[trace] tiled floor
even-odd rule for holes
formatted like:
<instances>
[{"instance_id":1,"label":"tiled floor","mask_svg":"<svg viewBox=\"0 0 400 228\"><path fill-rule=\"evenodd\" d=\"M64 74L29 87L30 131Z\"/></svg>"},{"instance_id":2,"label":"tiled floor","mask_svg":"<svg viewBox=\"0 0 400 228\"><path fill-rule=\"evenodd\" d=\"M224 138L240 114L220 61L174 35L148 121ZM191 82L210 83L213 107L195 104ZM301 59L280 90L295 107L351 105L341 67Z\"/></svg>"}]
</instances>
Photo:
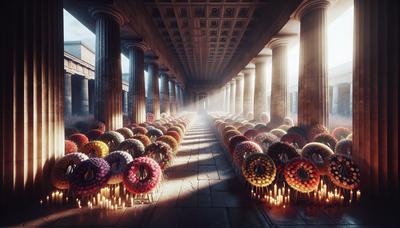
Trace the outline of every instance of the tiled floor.
<instances>
[{"instance_id":1,"label":"tiled floor","mask_svg":"<svg viewBox=\"0 0 400 228\"><path fill-rule=\"evenodd\" d=\"M62 209L58 208L33 210L13 215L0 220L0 224L39 226L69 226L73 225L88 226L98 225L105 226L154 227L216 227L220 228L231 227L312 227L398 227L399 222L396 211L384 204L378 205L339 208L301 207L291 206L285 209L265 207L248 198L248 194L236 176L227 157L213 133L205 117L198 116L193 122L192 126L187 132L174 163L166 172L166 176L153 204L147 205L140 205L122 210L113 211L82 209Z\"/></svg>"},{"instance_id":2,"label":"tiled floor","mask_svg":"<svg viewBox=\"0 0 400 228\"><path fill-rule=\"evenodd\" d=\"M165 173L165 178L153 204L147 205L140 205L122 210L112 211L81 209L73 209L65 210L19 224L24 225L64 226L75 225L113 225L139 227L217 227L266 227L267 223L261 212L247 196L236 177L208 123L204 117L197 117L185 136L173 165Z\"/></svg>"}]
</instances>

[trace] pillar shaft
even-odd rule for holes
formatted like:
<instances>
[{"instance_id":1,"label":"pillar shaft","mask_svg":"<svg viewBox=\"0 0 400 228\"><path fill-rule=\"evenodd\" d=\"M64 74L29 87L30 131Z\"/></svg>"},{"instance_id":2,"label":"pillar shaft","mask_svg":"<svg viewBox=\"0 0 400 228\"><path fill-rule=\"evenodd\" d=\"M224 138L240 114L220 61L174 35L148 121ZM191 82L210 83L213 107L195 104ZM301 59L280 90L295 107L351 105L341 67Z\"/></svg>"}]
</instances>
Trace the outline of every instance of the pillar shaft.
<instances>
[{"instance_id":1,"label":"pillar shaft","mask_svg":"<svg viewBox=\"0 0 400 228\"><path fill-rule=\"evenodd\" d=\"M338 85L334 85L333 87L332 85L332 93L331 106L331 110L332 108L331 112L333 115L337 115L339 112L339 87Z\"/></svg>"},{"instance_id":2,"label":"pillar shaft","mask_svg":"<svg viewBox=\"0 0 400 228\"><path fill-rule=\"evenodd\" d=\"M267 110L267 62L270 58L270 56L260 56L256 57L255 70L255 77L254 98L254 117L256 120L260 120L261 114L262 112L266 112Z\"/></svg>"},{"instance_id":3,"label":"pillar shaft","mask_svg":"<svg viewBox=\"0 0 400 228\"><path fill-rule=\"evenodd\" d=\"M128 113L128 91L123 90L122 93L122 99L123 111L124 115Z\"/></svg>"},{"instance_id":4,"label":"pillar shaft","mask_svg":"<svg viewBox=\"0 0 400 228\"><path fill-rule=\"evenodd\" d=\"M328 122L328 90L327 67L326 59L327 9L329 2L328 0L309 0L302 8L299 13L300 23L301 21L300 36L300 61L299 84L299 100L298 121L300 125L308 126L314 124L321 124L326 125Z\"/></svg>"},{"instance_id":5,"label":"pillar shaft","mask_svg":"<svg viewBox=\"0 0 400 228\"><path fill-rule=\"evenodd\" d=\"M271 122L270 120L272 126L278 126L282 124L284 118L286 117L288 104L287 100L287 73L288 75L287 68L287 44L281 44L272 48L272 64L271 97L271 103L270 110Z\"/></svg>"},{"instance_id":6,"label":"pillar shaft","mask_svg":"<svg viewBox=\"0 0 400 228\"><path fill-rule=\"evenodd\" d=\"M254 92L253 88L253 84L252 81L254 72L254 68L247 68L243 71L244 75L244 83L243 102L243 113L246 118L249 114L249 113L253 114L253 97L252 93Z\"/></svg>"},{"instance_id":7,"label":"pillar shaft","mask_svg":"<svg viewBox=\"0 0 400 228\"><path fill-rule=\"evenodd\" d=\"M72 113L76 115L88 115L89 113L89 94L88 79L82 76L78 75L73 75L71 84L72 86Z\"/></svg>"},{"instance_id":8,"label":"pillar shaft","mask_svg":"<svg viewBox=\"0 0 400 228\"><path fill-rule=\"evenodd\" d=\"M176 113L179 113L180 111L180 96L179 92L180 88L179 84L176 83L175 86L175 91L176 97L175 95L176 99Z\"/></svg>"},{"instance_id":9,"label":"pillar shaft","mask_svg":"<svg viewBox=\"0 0 400 228\"><path fill-rule=\"evenodd\" d=\"M129 54L129 83L128 106L128 111L130 118L131 123L142 123L146 121L146 107L145 88L144 65L144 55L143 44L136 42L128 46Z\"/></svg>"},{"instance_id":10,"label":"pillar shaft","mask_svg":"<svg viewBox=\"0 0 400 228\"><path fill-rule=\"evenodd\" d=\"M400 33L400 17L398 10L400 6L398 1L385 0L381 1L365 0L354 0L355 15L354 30L354 38L353 93L353 155L361 169L361 177L365 177L361 183L363 198L371 198L369 196L387 197L391 200L399 199L399 138L400 90L400 71L399 64L400 49L399 45Z\"/></svg>"},{"instance_id":11,"label":"pillar shaft","mask_svg":"<svg viewBox=\"0 0 400 228\"><path fill-rule=\"evenodd\" d=\"M236 110L235 109L236 101L235 103L236 93L236 81L234 78L232 81L231 79L230 85L231 89L230 90L230 113L235 113Z\"/></svg>"},{"instance_id":12,"label":"pillar shaft","mask_svg":"<svg viewBox=\"0 0 400 228\"><path fill-rule=\"evenodd\" d=\"M94 79L90 79L89 81L88 79L89 96L89 112L90 114L94 114L95 100L96 100L95 97L95 81Z\"/></svg>"},{"instance_id":13,"label":"pillar shaft","mask_svg":"<svg viewBox=\"0 0 400 228\"><path fill-rule=\"evenodd\" d=\"M157 63L155 62L149 62L147 67L149 76L148 79L147 103L148 113L152 113L154 116L154 120L159 119L160 115L160 109L159 88L159 79L158 81L159 75L159 68Z\"/></svg>"},{"instance_id":14,"label":"pillar shaft","mask_svg":"<svg viewBox=\"0 0 400 228\"><path fill-rule=\"evenodd\" d=\"M69 73L64 73L64 115L67 116L71 116L72 114L72 89L71 78L71 74Z\"/></svg>"},{"instance_id":15,"label":"pillar shaft","mask_svg":"<svg viewBox=\"0 0 400 228\"><path fill-rule=\"evenodd\" d=\"M241 114L243 111L243 91L244 93L243 76L241 75L236 78L236 86L235 109L235 113L237 114Z\"/></svg>"},{"instance_id":16,"label":"pillar shaft","mask_svg":"<svg viewBox=\"0 0 400 228\"><path fill-rule=\"evenodd\" d=\"M176 99L175 86L175 82L174 80L170 80L169 83L169 94L170 106L170 110L171 114L176 114Z\"/></svg>"},{"instance_id":17,"label":"pillar shaft","mask_svg":"<svg viewBox=\"0 0 400 228\"><path fill-rule=\"evenodd\" d=\"M227 90L226 96L227 100L227 110L225 111L230 112L231 108L231 98L230 100L231 96L231 88L230 83L228 83L226 88Z\"/></svg>"},{"instance_id":18,"label":"pillar shaft","mask_svg":"<svg viewBox=\"0 0 400 228\"><path fill-rule=\"evenodd\" d=\"M223 110L224 112L228 112L229 111L229 107L228 109L229 105L228 90L226 84L223 88L223 101L224 99Z\"/></svg>"},{"instance_id":19,"label":"pillar shaft","mask_svg":"<svg viewBox=\"0 0 400 228\"><path fill-rule=\"evenodd\" d=\"M115 130L122 127L122 85L121 66L120 27L118 19L112 14L104 11L104 9L93 9L92 13L96 19L96 45L95 84L95 96L96 100L95 107L95 117L100 121L104 122L107 130Z\"/></svg>"},{"instance_id":20,"label":"pillar shaft","mask_svg":"<svg viewBox=\"0 0 400 228\"><path fill-rule=\"evenodd\" d=\"M49 168L60 157L64 155L64 118L63 35L63 2L59 0L39 0L37 1L12 1L2 5L5 12L0 18L4 22L2 28L6 32L7 42L1 42L0 63L1 76L0 81L0 141L1 145L0 154L0 207L8 209L38 202L40 197L50 192L51 188Z\"/></svg>"},{"instance_id":21,"label":"pillar shaft","mask_svg":"<svg viewBox=\"0 0 400 228\"><path fill-rule=\"evenodd\" d=\"M161 81L160 88L160 112L170 114L170 110L169 93L169 80L168 75L164 72L163 71L160 75L160 83Z\"/></svg>"}]
</instances>

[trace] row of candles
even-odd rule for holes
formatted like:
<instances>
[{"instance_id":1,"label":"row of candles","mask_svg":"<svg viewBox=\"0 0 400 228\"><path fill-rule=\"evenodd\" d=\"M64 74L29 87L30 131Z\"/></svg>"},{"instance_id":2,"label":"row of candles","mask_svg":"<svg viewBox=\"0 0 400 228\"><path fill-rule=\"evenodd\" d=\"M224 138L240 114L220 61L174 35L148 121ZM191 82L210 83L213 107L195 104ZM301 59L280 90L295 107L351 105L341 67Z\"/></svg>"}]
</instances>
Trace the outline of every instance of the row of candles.
<instances>
[{"instance_id":1,"label":"row of candles","mask_svg":"<svg viewBox=\"0 0 400 228\"><path fill-rule=\"evenodd\" d=\"M346 190L335 188L333 190L329 190L328 186L322 179L319 184L317 189L313 192L301 195L314 204L325 205L343 205L350 204L355 201L359 201L361 198L361 190ZM291 188L284 184L281 187L276 184L266 187L251 187L251 197L262 201L271 206L276 206L286 208L293 198L297 199L301 193L295 191L291 191Z\"/></svg>"},{"instance_id":2,"label":"row of candles","mask_svg":"<svg viewBox=\"0 0 400 228\"><path fill-rule=\"evenodd\" d=\"M57 190L50 193L50 194L45 197L45 200L41 199L40 201L40 205L42 206L45 204L51 204L49 203L55 204L59 204L68 203L69 199L69 198L67 195L66 197L64 192L60 190ZM65 195L65 199L64 197Z\"/></svg>"},{"instance_id":3,"label":"row of candles","mask_svg":"<svg viewBox=\"0 0 400 228\"><path fill-rule=\"evenodd\" d=\"M86 206L91 209L97 208L114 210L121 209L125 209L128 205L132 207L137 203L143 204L143 203L152 201L153 193L145 194L134 195L126 192L124 186L116 185L101 188L98 193L90 196L75 198L76 207L81 208L84 206ZM71 203L68 196L68 192L59 190L55 190L48 195L43 199L40 200L40 204L41 206L53 204L67 204Z\"/></svg>"}]
</instances>

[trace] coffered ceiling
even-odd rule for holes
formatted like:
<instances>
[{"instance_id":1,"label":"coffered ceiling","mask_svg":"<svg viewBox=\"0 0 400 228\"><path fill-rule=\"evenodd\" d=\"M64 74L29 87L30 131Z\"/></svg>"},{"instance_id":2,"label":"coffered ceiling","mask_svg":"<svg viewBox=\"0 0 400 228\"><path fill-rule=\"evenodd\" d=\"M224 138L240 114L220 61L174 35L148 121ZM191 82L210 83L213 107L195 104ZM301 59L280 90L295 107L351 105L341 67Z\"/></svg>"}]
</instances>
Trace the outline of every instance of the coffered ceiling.
<instances>
[{"instance_id":1,"label":"coffered ceiling","mask_svg":"<svg viewBox=\"0 0 400 228\"><path fill-rule=\"evenodd\" d=\"M261 32L257 30L259 24L270 23L264 20L266 14L270 14L275 10L280 10L276 6L281 4L282 1L264 0L231 0L227 1L221 0L193 0L184 1L174 0L170 1L166 0L145 0L144 5L147 12L151 17L160 34L168 47L181 64L184 70L186 78L190 81L203 83L220 81L232 61L234 55L241 55L240 51L246 50L247 46L252 45L250 41Z\"/></svg>"},{"instance_id":2,"label":"coffered ceiling","mask_svg":"<svg viewBox=\"0 0 400 228\"><path fill-rule=\"evenodd\" d=\"M87 12L89 6L100 2L112 5L122 13L128 22L121 27L121 39L128 39L138 37L143 39L154 53L161 57L162 62L168 66L178 77L188 85L204 86L215 85L221 85L234 76L250 62L265 46L271 37L277 33L283 27L302 0L140 0L102 0L98 1L88 0L64 0L64 6L86 24L90 29L94 30L94 19Z\"/></svg>"}]
</instances>

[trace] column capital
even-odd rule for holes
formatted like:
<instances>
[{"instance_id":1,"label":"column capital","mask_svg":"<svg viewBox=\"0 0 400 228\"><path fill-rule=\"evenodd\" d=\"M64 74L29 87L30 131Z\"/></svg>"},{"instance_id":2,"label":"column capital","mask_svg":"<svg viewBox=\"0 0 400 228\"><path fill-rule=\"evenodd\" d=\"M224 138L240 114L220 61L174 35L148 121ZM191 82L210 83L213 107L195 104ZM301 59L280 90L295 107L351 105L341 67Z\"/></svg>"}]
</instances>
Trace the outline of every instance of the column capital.
<instances>
[{"instance_id":1,"label":"column capital","mask_svg":"<svg viewBox=\"0 0 400 228\"><path fill-rule=\"evenodd\" d=\"M149 63L158 64L159 58L158 56L152 55L146 55L144 59L146 64L151 64Z\"/></svg>"},{"instance_id":2,"label":"column capital","mask_svg":"<svg viewBox=\"0 0 400 228\"><path fill-rule=\"evenodd\" d=\"M273 55L261 54L263 55L259 55L254 58L253 61L255 64L264 63L268 61L268 58L269 60L272 56Z\"/></svg>"},{"instance_id":3,"label":"column capital","mask_svg":"<svg viewBox=\"0 0 400 228\"><path fill-rule=\"evenodd\" d=\"M160 74L163 74L168 76L167 72L169 71L169 68L163 65L162 64L159 68Z\"/></svg>"},{"instance_id":4,"label":"column capital","mask_svg":"<svg viewBox=\"0 0 400 228\"><path fill-rule=\"evenodd\" d=\"M146 45L142 40L143 39L134 39L130 40L124 40L122 41L123 43L126 47L126 48L131 49L139 49L145 51L147 50L147 46Z\"/></svg>"},{"instance_id":5,"label":"column capital","mask_svg":"<svg viewBox=\"0 0 400 228\"><path fill-rule=\"evenodd\" d=\"M112 6L110 5L95 5L89 7L89 12L93 17L97 17L99 15L104 14L110 16L116 21L117 21L119 25L123 25L123 24L128 22L128 20L127 18L123 16L123 14Z\"/></svg>"},{"instance_id":6,"label":"column capital","mask_svg":"<svg viewBox=\"0 0 400 228\"><path fill-rule=\"evenodd\" d=\"M177 78L173 75L170 75L169 80L169 81L173 82L177 82Z\"/></svg>"},{"instance_id":7,"label":"column capital","mask_svg":"<svg viewBox=\"0 0 400 228\"><path fill-rule=\"evenodd\" d=\"M283 35L279 35L272 37L272 39L268 42L267 46L272 49L277 48L275 47L288 46L297 36L297 34L287 34Z\"/></svg>"},{"instance_id":8,"label":"column capital","mask_svg":"<svg viewBox=\"0 0 400 228\"><path fill-rule=\"evenodd\" d=\"M244 75L245 76L249 74L250 74L254 73L255 69L255 65L253 64L249 64L241 71Z\"/></svg>"},{"instance_id":9,"label":"column capital","mask_svg":"<svg viewBox=\"0 0 400 228\"><path fill-rule=\"evenodd\" d=\"M295 11L293 14L293 18L297 20L301 20L303 16L314 10L319 9L325 9L327 8L335 2L337 1L335 0L304 0Z\"/></svg>"},{"instance_id":10,"label":"column capital","mask_svg":"<svg viewBox=\"0 0 400 228\"><path fill-rule=\"evenodd\" d=\"M240 72L235 78L236 81L239 81L243 79L244 74Z\"/></svg>"}]
</instances>

